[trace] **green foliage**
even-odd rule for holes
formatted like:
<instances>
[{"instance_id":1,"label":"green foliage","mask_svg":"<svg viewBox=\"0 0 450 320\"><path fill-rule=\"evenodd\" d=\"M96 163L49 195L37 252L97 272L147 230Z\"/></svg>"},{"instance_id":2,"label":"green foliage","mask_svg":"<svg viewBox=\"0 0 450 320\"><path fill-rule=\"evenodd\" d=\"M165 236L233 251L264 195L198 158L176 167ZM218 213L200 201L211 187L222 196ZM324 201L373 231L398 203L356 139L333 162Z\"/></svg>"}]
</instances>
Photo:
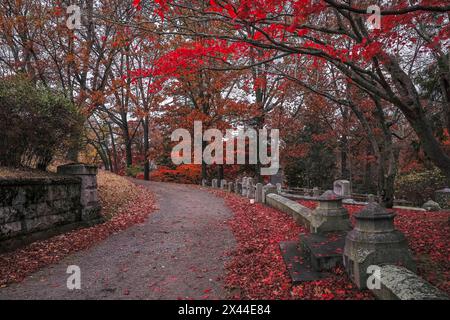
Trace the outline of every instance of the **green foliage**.
<instances>
[{"instance_id":1,"label":"green foliage","mask_svg":"<svg viewBox=\"0 0 450 320\"><path fill-rule=\"evenodd\" d=\"M396 199L404 199L413 202L415 205L420 206L427 201L434 198L434 192L445 187L445 177L438 168L431 170L427 170L420 172L414 172L399 176L396 181Z\"/></svg>"},{"instance_id":2,"label":"green foliage","mask_svg":"<svg viewBox=\"0 0 450 320\"><path fill-rule=\"evenodd\" d=\"M139 166L128 166L126 170L126 175L132 177L136 178L139 173L143 172L143 167Z\"/></svg>"},{"instance_id":3,"label":"green foliage","mask_svg":"<svg viewBox=\"0 0 450 320\"><path fill-rule=\"evenodd\" d=\"M0 79L0 165L9 166L24 166L35 167L45 171L56 153L66 151L81 134L83 119L73 104L61 94L53 92L48 89L38 87L24 77L19 76Z\"/></svg>"}]
</instances>

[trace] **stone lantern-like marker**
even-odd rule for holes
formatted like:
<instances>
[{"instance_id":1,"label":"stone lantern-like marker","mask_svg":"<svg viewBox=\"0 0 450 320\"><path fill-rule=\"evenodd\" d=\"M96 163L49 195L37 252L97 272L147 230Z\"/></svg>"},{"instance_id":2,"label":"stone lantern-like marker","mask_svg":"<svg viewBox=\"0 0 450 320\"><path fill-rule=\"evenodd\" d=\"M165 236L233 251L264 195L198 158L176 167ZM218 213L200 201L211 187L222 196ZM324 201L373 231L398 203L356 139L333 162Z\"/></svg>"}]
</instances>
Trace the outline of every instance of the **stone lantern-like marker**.
<instances>
[{"instance_id":1,"label":"stone lantern-like marker","mask_svg":"<svg viewBox=\"0 0 450 320\"><path fill-rule=\"evenodd\" d=\"M371 203L358 213L354 215L356 222L355 228L347 234L344 249L344 262L347 272L358 287L358 288L363 289L367 288L367 280L374 267L391 264L396 265L400 265L416 272L416 266L408 247L405 236L394 228L394 219L396 214L387 210L376 203Z\"/></svg>"},{"instance_id":2,"label":"stone lantern-like marker","mask_svg":"<svg viewBox=\"0 0 450 320\"><path fill-rule=\"evenodd\" d=\"M312 233L317 233L321 234L331 232L342 232L351 230L351 225L348 211L344 208L342 203L343 197L336 195L333 191L329 190L320 196L317 200L319 204L317 208L312 212L311 219L311 224L310 228Z\"/></svg>"}]
</instances>

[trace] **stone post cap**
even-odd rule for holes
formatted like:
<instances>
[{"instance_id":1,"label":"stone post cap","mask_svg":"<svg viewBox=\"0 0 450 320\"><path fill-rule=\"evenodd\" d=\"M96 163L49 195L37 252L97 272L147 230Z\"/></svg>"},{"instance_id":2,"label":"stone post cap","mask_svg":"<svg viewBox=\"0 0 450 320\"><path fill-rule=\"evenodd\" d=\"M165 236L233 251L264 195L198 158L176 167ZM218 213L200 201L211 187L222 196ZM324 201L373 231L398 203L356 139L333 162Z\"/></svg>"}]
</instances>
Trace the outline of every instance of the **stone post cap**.
<instances>
[{"instance_id":1,"label":"stone post cap","mask_svg":"<svg viewBox=\"0 0 450 320\"><path fill-rule=\"evenodd\" d=\"M331 190L328 190L322 194L318 199L318 201L323 201L321 202L330 201L340 201L344 199L345 198L338 195Z\"/></svg>"},{"instance_id":2,"label":"stone post cap","mask_svg":"<svg viewBox=\"0 0 450 320\"><path fill-rule=\"evenodd\" d=\"M97 166L93 165L89 165L80 163L72 163L74 164L70 164L59 166L57 168L57 172L58 174L67 175L97 175L98 171L98 170Z\"/></svg>"},{"instance_id":3,"label":"stone post cap","mask_svg":"<svg viewBox=\"0 0 450 320\"><path fill-rule=\"evenodd\" d=\"M392 211L390 211L383 207L379 204L375 202L371 203L370 203L360 211L354 215L356 219L372 220L389 219L393 219L396 215L397 214Z\"/></svg>"}]
</instances>

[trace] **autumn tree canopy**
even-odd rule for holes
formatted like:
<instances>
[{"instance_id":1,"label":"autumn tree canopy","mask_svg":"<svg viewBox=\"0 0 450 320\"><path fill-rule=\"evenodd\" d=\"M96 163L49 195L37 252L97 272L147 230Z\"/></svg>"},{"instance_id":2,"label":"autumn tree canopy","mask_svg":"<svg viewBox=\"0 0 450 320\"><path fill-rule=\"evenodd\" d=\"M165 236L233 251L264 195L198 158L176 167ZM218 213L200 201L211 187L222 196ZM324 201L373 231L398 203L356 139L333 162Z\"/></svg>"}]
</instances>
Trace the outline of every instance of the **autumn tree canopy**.
<instances>
[{"instance_id":1,"label":"autumn tree canopy","mask_svg":"<svg viewBox=\"0 0 450 320\"><path fill-rule=\"evenodd\" d=\"M217 0L213 1L155 0L99 0L81 1L81 26L74 29L67 28L67 4L50 1L26 0L22 1L3 1L0 7L0 67L5 77L24 73L34 84L63 92L85 118L85 130L71 147L68 156L73 159L80 155L115 172L142 176L149 180L151 169L160 167L185 177L170 161L170 132L179 127L191 129L194 120L203 120L206 129L251 128L280 128L282 139L282 165L293 175L287 178L294 184L323 184L324 189L330 187L328 179L310 180L311 173L319 171L317 163L327 168L323 177L350 179L358 191L378 193L386 204L391 205L395 196L395 186L398 176L418 171L438 169L450 181L449 135L450 124L449 6L446 2L430 0L375 2L370 1L300 0ZM200 168L191 167L190 181L216 176L233 178L248 171L260 177L260 166L208 166L204 163ZM161 172L154 172L157 178L165 177Z\"/></svg>"}]
</instances>

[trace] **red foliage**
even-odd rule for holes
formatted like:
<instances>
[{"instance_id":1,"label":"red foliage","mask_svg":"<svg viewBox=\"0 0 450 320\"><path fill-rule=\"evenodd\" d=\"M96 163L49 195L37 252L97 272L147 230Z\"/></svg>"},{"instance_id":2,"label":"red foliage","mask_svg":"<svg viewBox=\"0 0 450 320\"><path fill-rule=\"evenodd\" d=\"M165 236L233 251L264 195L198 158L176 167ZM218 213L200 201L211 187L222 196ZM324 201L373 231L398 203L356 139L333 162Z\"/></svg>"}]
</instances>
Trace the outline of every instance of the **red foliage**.
<instances>
[{"instance_id":1,"label":"red foliage","mask_svg":"<svg viewBox=\"0 0 450 320\"><path fill-rule=\"evenodd\" d=\"M125 207L124 207L110 220L105 223L88 228L76 230L71 232L56 236L46 240L36 242L10 253L0 255L0 287L13 282L21 282L27 276L45 266L56 263L68 255L88 248L112 235L133 225L144 222L149 214L156 209L153 195L147 190L140 186L138 195L135 200Z\"/></svg>"},{"instance_id":2,"label":"red foliage","mask_svg":"<svg viewBox=\"0 0 450 320\"><path fill-rule=\"evenodd\" d=\"M259 204L251 205L247 199L231 194L220 191L212 191L216 194L225 198L226 203L234 213L234 217L228 222L237 240L237 247L230 253L231 259L227 266L227 274L225 278L225 284L232 294L234 299L312 299L317 300L340 299L368 299L373 298L368 291L360 292L350 281L343 270L337 269L327 278L293 287L289 278L279 247L279 242L297 240L299 234L307 232L304 228L297 225L290 216L271 208Z\"/></svg>"},{"instance_id":3,"label":"red foliage","mask_svg":"<svg viewBox=\"0 0 450 320\"><path fill-rule=\"evenodd\" d=\"M151 173L150 178L151 181L166 182L173 182L189 184L198 184L201 179L201 166L192 164L188 165L179 165L176 169L171 169L167 167L162 166L157 169ZM141 178L140 174L137 178Z\"/></svg>"}]
</instances>

